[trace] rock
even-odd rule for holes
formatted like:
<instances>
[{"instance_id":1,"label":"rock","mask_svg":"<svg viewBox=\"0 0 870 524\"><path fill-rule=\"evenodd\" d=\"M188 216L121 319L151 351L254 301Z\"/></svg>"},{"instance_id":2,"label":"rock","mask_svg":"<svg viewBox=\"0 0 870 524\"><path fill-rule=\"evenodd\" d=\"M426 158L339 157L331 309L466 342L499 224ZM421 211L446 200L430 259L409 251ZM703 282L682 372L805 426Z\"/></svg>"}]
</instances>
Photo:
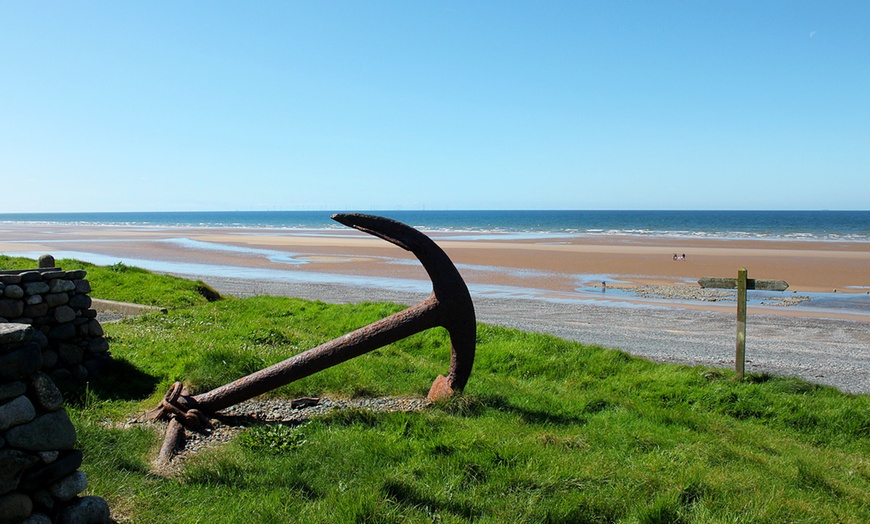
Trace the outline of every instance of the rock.
<instances>
[{"instance_id":1,"label":"rock","mask_svg":"<svg viewBox=\"0 0 870 524\"><path fill-rule=\"evenodd\" d=\"M19 299L24 297L24 291L22 287L15 284L11 284L4 287L3 294L4 296L11 299Z\"/></svg>"},{"instance_id":2,"label":"rock","mask_svg":"<svg viewBox=\"0 0 870 524\"><path fill-rule=\"evenodd\" d=\"M24 475L19 485L19 489L26 492L33 491L41 487L49 484L59 479L67 476L78 469L82 462L83 456L81 450L71 450L62 453L60 457L55 461L46 465L36 467Z\"/></svg>"},{"instance_id":3,"label":"rock","mask_svg":"<svg viewBox=\"0 0 870 524\"><path fill-rule=\"evenodd\" d=\"M61 361L67 364L72 365L80 363L82 359L83 351L80 347L74 344L67 343L63 343L58 346L58 353Z\"/></svg>"},{"instance_id":4,"label":"rock","mask_svg":"<svg viewBox=\"0 0 870 524\"><path fill-rule=\"evenodd\" d=\"M5 449L0 451L0 495L13 491L17 489L23 472L39 460L35 457L21 451Z\"/></svg>"},{"instance_id":5,"label":"rock","mask_svg":"<svg viewBox=\"0 0 870 524\"><path fill-rule=\"evenodd\" d=\"M44 414L25 424L14 427L8 430L5 436L8 446L19 449L33 451L69 450L74 446L76 439L76 433L74 427L65 411L60 410L50 413Z\"/></svg>"},{"instance_id":6,"label":"rock","mask_svg":"<svg viewBox=\"0 0 870 524\"><path fill-rule=\"evenodd\" d=\"M49 464L57 460L60 454L60 451L42 451L37 453L40 460L45 464Z\"/></svg>"},{"instance_id":7,"label":"rock","mask_svg":"<svg viewBox=\"0 0 870 524\"><path fill-rule=\"evenodd\" d=\"M95 337L104 337L104 331L99 321L95 320L96 319L92 319L88 321L89 334Z\"/></svg>"},{"instance_id":8,"label":"rock","mask_svg":"<svg viewBox=\"0 0 870 524\"><path fill-rule=\"evenodd\" d=\"M30 517L23 521L22 524L52 524L50 518L46 515L42 513L33 513Z\"/></svg>"},{"instance_id":9,"label":"rock","mask_svg":"<svg viewBox=\"0 0 870 524\"><path fill-rule=\"evenodd\" d=\"M63 385L68 382L72 379L72 373L67 369L59 368L51 371L50 376L55 383L60 383L62 387Z\"/></svg>"},{"instance_id":10,"label":"rock","mask_svg":"<svg viewBox=\"0 0 870 524\"><path fill-rule=\"evenodd\" d=\"M86 294L79 293L72 296L69 300L68 305L76 309L86 309L90 308L92 304L92 299Z\"/></svg>"},{"instance_id":11,"label":"rock","mask_svg":"<svg viewBox=\"0 0 870 524\"><path fill-rule=\"evenodd\" d=\"M66 272L66 278L78 284L77 280L78 281L83 279L87 276L87 271L83 269L78 270L71 270Z\"/></svg>"},{"instance_id":12,"label":"rock","mask_svg":"<svg viewBox=\"0 0 870 524\"><path fill-rule=\"evenodd\" d=\"M22 395L0 406L0 431L29 422L35 418L36 414L35 408L28 397Z\"/></svg>"},{"instance_id":13,"label":"rock","mask_svg":"<svg viewBox=\"0 0 870 524\"><path fill-rule=\"evenodd\" d=\"M26 383L19 381L2 384L0 384L0 402L16 397L25 393L26 389Z\"/></svg>"},{"instance_id":14,"label":"rock","mask_svg":"<svg viewBox=\"0 0 870 524\"><path fill-rule=\"evenodd\" d=\"M40 280L41 281L36 281L28 282L24 284L24 290L26 295L45 294L49 292L50 288L48 284ZM22 279L25 279L25 274L22 274Z\"/></svg>"},{"instance_id":15,"label":"rock","mask_svg":"<svg viewBox=\"0 0 870 524\"><path fill-rule=\"evenodd\" d=\"M30 386L34 400L45 410L50 412L55 411L61 408L64 400L63 395L48 375L40 372L31 377Z\"/></svg>"},{"instance_id":16,"label":"rock","mask_svg":"<svg viewBox=\"0 0 870 524\"><path fill-rule=\"evenodd\" d=\"M76 313L73 309L66 305L62 305L55 309L54 317L57 322L61 324L71 322L76 319Z\"/></svg>"},{"instance_id":17,"label":"rock","mask_svg":"<svg viewBox=\"0 0 870 524\"><path fill-rule=\"evenodd\" d=\"M59 358L57 352L50 350L43 350L42 354L43 360L43 369L49 369L53 368L56 364Z\"/></svg>"},{"instance_id":18,"label":"rock","mask_svg":"<svg viewBox=\"0 0 870 524\"><path fill-rule=\"evenodd\" d=\"M108 341L104 338L100 337L91 339L88 343L88 352L93 354L106 352L109 350L109 346Z\"/></svg>"},{"instance_id":19,"label":"rock","mask_svg":"<svg viewBox=\"0 0 870 524\"><path fill-rule=\"evenodd\" d=\"M66 304L70 301L70 296L66 293L50 293L45 295L44 296L44 302L50 307L57 307Z\"/></svg>"},{"instance_id":20,"label":"rock","mask_svg":"<svg viewBox=\"0 0 870 524\"><path fill-rule=\"evenodd\" d=\"M49 305L46 303L39 303L34 305L29 305L24 308L23 315L27 317L35 318L42 317L48 314L49 310Z\"/></svg>"},{"instance_id":21,"label":"rock","mask_svg":"<svg viewBox=\"0 0 870 524\"><path fill-rule=\"evenodd\" d=\"M76 336L76 328L71 322L65 322L51 328L48 335L49 339L62 340L67 340ZM65 305L60 307L66 307Z\"/></svg>"},{"instance_id":22,"label":"rock","mask_svg":"<svg viewBox=\"0 0 870 524\"><path fill-rule=\"evenodd\" d=\"M87 480L85 474L79 470L52 484L48 489L52 496L61 501L69 501L75 496L83 491L87 488Z\"/></svg>"},{"instance_id":23,"label":"rock","mask_svg":"<svg viewBox=\"0 0 870 524\"><path fill-rule=\"evenodd\" d=\"M91 287L89 281L85 280L74 280L75 287L75 291L78 293L86 294L91 292Z\"/></svg>"},{"instance_id":24,"label":"rock","mask_svg":"<svg viewBox=\"0 0 870 524\"><path fill-rule=\"evenodd\" d=\"M42 331L37 329L38 330L33 330L33 335L31 341L37 344L41 348L46 348L49 342L47 337Z\"/></svg>"},{"instance_id":25,"label":"rock","mask_svg":"<svg viewBox=\"0 0 870 524\"><path fill-rule=\"evenodd\" d=\"M15 323L8 323L4 324L0 324L0 346L13 345L28 341L33 337L34 333L33 328L27 325Z\"/></svg>"},{"instance_id":26,"label":"rock","mask_svg":"<svg viewBox=\"0 0 870 524\"><path fill-rule=\"evenodd\" d=\"M32 374L39 370L42 364L42 357L40 349L38 345L34 343L28 343L8 353L0 355L0 381L4 382L15 381L19 380Z\"/></svg>"},{"instance_id":27,"label":"rock","mask_svg":"<svg viewBox=\"0 0 870 524\"><path fill-rule=\"evenodd\" d=\"M31 295L33 296L28 296L25 300L25 304L28 305L34 305L42 303L43 301L42 295Z\"/></svg>"},{"instance_id":28,"label":"rock","mask_svg":"<svg viewBox=\"0 0 870 524\"><path fill-rule=\"evenodd\" d=\"M24 310L24 302L19 299L0 299L0 317L13 318L20 317Z\"/></svg>"},{"instance_id":29,"label":"rock","mask_svg":"<svg viewBox=\"0 0 870 524\"><path fill-rule=\"evenodd\" d=\"M59 278L55 278L50 281L49 285L49 289L50 293L61 293L66 294L67 292L74 291L76 286L74 282L65 279Z\"/></svg>"},{"instance_id":30,"label":"rock","mask_svg":"<svg viewBox=\"0 0 870 524\"><path fill-rule=\"evenodd\" d=\"M50 254L42 254L38 259L38 268L52 268L56 267L54 257Z\"/></svg>"},{"instance_id":31,"label":"rock","mask_svg":"<svg viewBox=\"0 0 870 524\"><path fill-rule=\"evenodd\" d=\"M29 497L20 493L11 493L0 497L0 524L10 524L19 523L31 515L33 508L33 503Z\"/></svg>"},{"instance_id":32,"label":"rock","mask_svg":"<svg viewBox=\"0 0 870 524\"><path fill-rule=\"evenodd\" d=\"M110 514L108 503L100 497L89 496L83 497L60 512L57 519L57 524L102 524L110 522Z\"/></svg>"},{"instance_id":33,"label":"rock","mask_svg":"<svg viewBox=\"0 0 870 524\"><path fill-rule=\"evenodd\" d=\"M40 489L29 494L36 509L50 512L55 507L55 500L47 489Z\"/></svg>"}]
</instances>

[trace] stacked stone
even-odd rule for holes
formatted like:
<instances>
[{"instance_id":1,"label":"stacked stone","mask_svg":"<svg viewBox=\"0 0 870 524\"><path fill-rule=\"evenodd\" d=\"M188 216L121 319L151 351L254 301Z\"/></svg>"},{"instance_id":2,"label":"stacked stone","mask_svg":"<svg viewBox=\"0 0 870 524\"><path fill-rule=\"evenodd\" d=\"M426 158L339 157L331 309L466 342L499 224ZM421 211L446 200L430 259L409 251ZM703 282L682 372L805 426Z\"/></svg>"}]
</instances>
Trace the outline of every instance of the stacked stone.
<instances>
[{"instance_id":1,"label":"stacked stone","mask_svg":"<svg viewBox=\"0 0 870 524\"><path fill-rule=\"evenodd\" d=\"M0 524L13 523L98 523L109 522L109 507L103 498L90 496L82 497L77 496L88 486L85 476L78 468L82 461L82 452L75 449L76 432L63 407L63 396L49 376L41 372L44 338L33 338L38 331L25 324L6 323L0 325Z\"/></svg>"},{"instance_id":2,"label":"stacked stone","mask_svg":"<svg viewBox=\"0 0 870 524\"><path fill-rule=\"evenodd\" d=\"M11 322L32 325L35 329L34 337L43 348L42 361L42 370L58 383L64 383L71 379L82 381L97 374L109 359L109 347L100 324L96 319L97 312L91 308L90 287L84 270L65 271L54 267L41 267L33 270L17 271L0 271L0 323ZM53 264L54 260L47 256L40 259L40 264Z\"/></svg>"}]
</instances>

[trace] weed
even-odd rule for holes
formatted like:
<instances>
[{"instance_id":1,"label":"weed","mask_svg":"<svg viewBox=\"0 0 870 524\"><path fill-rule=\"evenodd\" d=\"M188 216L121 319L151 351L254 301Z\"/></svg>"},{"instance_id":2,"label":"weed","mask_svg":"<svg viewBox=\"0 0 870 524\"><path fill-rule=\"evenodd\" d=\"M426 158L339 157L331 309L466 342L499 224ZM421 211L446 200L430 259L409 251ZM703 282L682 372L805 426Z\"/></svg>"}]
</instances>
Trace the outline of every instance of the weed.
<instances>
[{"instance_id":1,"label":"weed","mask_svg":"<svg viewBox=\"0 0 870 524\"><path fill-rule=\"evenodd\" d=\"M276 424L272 425L255 426L242 433L239 437L239 444L252 450L263 451L273 453L281 453L295 450L302 446L306 443L305 436L300 427L293 427L281 424Z\"/></svg>"}]
</instances>

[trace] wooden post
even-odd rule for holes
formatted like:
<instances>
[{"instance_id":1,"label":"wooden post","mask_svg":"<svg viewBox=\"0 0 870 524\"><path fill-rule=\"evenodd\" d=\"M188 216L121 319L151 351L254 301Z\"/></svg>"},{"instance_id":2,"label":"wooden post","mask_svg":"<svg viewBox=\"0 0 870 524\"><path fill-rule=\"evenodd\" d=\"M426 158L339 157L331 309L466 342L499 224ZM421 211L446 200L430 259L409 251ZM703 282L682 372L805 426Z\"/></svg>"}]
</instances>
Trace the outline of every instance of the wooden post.
<instances>
[{"instance_id":1,"label":"wooden post","mask_svg":"<svg viewBox=\"0 0 870 524\"><path fill-rule=\"evenodd\" d=\"M747 290L785 291L789 287L787 282L780 280L765 280L747 279L747 268L740 268L738 272L738 278L704 277L697 282L703 288L737 289L737 335L735 369L738 379L742 381L744 377L745 367L746 316L747 312Z\"/></svg>"},{"instance_id":2,"label":"wooden post","mask_svg":"<svg viewBox=\"0 0 870 524\"><path fill-rule=\"evenodd\" d=\"M738 380L744 380L745 362L746 320L747 304L747 271L745 267L738 270L737 287L737 333L736 348L735 369Z\"/></svg>"}]
</instances>

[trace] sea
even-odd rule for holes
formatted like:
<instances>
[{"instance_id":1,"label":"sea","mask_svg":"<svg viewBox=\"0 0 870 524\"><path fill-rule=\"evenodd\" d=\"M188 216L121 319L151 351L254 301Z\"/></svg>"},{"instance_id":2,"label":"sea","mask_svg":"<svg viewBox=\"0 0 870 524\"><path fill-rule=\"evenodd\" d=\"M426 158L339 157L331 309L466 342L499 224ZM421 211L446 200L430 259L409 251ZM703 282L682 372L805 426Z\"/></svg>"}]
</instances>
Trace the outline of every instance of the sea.
<instances>
[{"instance_id":1,"label":"sea","mask_svg":"<svg viewBox=\"0 0 870 524\"><path fill-rule=\"evenodd\" d=\"M360 212L388 217L425 231L466 235L470 239L486 238L491 235L515 238L548 236L597 236L620 235L688 238L830 241L847 242L870 242L870 211L806 211L696 210L482 210L470 211L448 210L368 210ZM111 225L154 227L200 227L322 230L345 228L330 218L333 211L319 211L223 211L165 212L43 213L0 213L0 223L39 223Z\"/></svg>"}]
</instances>

